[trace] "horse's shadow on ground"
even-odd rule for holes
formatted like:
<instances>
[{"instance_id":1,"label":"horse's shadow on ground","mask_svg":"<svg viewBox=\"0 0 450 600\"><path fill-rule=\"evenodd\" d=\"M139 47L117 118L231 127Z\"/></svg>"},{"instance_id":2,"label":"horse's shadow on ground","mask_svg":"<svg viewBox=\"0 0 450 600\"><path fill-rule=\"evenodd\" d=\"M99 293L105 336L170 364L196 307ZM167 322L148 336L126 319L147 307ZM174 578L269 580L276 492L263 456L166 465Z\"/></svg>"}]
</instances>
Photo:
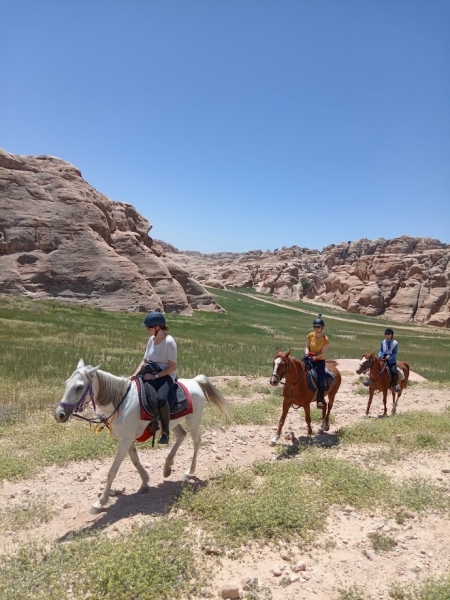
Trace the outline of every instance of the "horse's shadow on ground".
<instances>
[{"instance_id":1,"label":"horse's shadow on ground","mask_svg":"<svg viewBox=\"0 0 450 600\"><path fill-rule=\"evenodd\" d=\"M207 482L192 476L188 482L178 481L165 481L158 485L150 487L147 493L136 492L129 494L117 494L101 512L84 526L67 532L56 541L63 542L78 536L99 531L120 521L138 515L156 517L167 516L175 505L183 490L188 489L200 489L206 486ZM86 518L88 518L88 508L86 508Z\"/></svg>"},{"instance_id":2,"label":"horse's shadow on ground","mask_svg":"<svg viewBox=\"0 0 450 600\"><path fill-rule=\"evenodd\" d=\"M281 446L282 452L277 456L277 460L282 460L290 458L295 455L299 454L303 451L309 448L314 447L322 448L326 449L334 447L338 445L340 441L338 434L318 433L313 436L305 436L295 437L293 433L291 433L291 444L284 444Z\"/></svg>"}]
</instances>

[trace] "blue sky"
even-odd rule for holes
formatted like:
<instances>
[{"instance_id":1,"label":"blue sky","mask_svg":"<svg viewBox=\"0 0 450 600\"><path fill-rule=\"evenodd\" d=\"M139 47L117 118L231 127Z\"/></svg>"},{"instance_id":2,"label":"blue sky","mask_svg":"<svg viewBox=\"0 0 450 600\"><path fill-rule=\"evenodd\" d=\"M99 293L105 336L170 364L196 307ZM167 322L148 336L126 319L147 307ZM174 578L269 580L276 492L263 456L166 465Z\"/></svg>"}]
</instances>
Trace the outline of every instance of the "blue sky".
<instances>
[{"instance_id":1,"label":"blue sky","mask_svg":"<svg viewBox=\"0 0 450 600\"><path fill-rule=\"evenodd\" d=\"M450 2L446 0L43 0L0 0L0 146L15 154L52 154L76 165L90 184L112 199L130 203L152 223L150 235L184 249L205 252L263 250L295 245L319 249L329 244L362 238L390 238L404 235L433 237L450 244Z\"/></svg>"}]
</instances>

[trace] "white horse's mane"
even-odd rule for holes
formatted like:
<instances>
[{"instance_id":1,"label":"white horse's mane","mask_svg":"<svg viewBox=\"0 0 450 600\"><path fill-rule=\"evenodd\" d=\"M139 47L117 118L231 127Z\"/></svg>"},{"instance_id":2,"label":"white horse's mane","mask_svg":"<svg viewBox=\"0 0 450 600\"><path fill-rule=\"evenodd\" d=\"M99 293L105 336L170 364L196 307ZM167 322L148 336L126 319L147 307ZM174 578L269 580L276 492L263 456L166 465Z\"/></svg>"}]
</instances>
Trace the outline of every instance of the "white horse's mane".
<instances>
[{"instance_id":1,"label":"white horse's mane","mask_svg":"<svg viewBox=\"0 0 450 600\"><path fill-rule=\"evenodd\" d=\"M97 376L98 386L96 401L97 405L104 406L111 404L116 408L117 408L123 399L123 397L130 382L130 378L116 376L108 372L98 370L96 373Z\"/></svg>"}]
</instances>

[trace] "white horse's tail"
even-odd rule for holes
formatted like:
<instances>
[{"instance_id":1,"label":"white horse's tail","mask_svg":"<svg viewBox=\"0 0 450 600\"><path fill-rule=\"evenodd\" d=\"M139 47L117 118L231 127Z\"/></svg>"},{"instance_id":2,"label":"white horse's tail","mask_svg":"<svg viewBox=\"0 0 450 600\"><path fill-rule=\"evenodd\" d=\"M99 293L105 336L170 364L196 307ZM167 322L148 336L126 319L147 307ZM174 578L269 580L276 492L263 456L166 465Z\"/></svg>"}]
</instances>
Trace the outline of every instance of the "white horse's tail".
<instances>
[{"instance_id":1,"label":"white horse's tail","mask_svg":"<svg viewBox=\"0 0 450 600\"><path fill-rule=\"evenodd\" d=\"M232 418L229 408L228 403L226 399L221 393L210 381L206 375L200 374L193 379L198 383L202 390L207 400L211 403L218 407L222 414L231 422Z\"/></svg>"}]
</instances>

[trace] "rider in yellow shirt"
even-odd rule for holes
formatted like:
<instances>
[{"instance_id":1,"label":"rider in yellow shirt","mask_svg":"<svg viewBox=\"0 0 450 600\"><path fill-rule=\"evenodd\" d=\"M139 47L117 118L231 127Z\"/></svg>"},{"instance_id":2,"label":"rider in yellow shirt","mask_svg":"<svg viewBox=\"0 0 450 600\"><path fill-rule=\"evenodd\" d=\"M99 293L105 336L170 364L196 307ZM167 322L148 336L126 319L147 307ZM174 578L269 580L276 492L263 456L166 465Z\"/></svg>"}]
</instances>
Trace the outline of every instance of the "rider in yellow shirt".
<instances>
[{"instance_id":1,"label":"rider in yellow shirt","mask_svg":"<svg viewBox=\"0 0 450 600\"><path fill-rule=\"evenodd\" d=\"M323 331L325 324L320 313L317 318L313 321L313 329L315 330L307 335L307 343L305 353L312 358L317 375L318 380L317 387L317 407L322 408L325 404L324 394L325 382L325 359L326 353L329 347L329 339Z\"/></svg>"}]
</instances>

